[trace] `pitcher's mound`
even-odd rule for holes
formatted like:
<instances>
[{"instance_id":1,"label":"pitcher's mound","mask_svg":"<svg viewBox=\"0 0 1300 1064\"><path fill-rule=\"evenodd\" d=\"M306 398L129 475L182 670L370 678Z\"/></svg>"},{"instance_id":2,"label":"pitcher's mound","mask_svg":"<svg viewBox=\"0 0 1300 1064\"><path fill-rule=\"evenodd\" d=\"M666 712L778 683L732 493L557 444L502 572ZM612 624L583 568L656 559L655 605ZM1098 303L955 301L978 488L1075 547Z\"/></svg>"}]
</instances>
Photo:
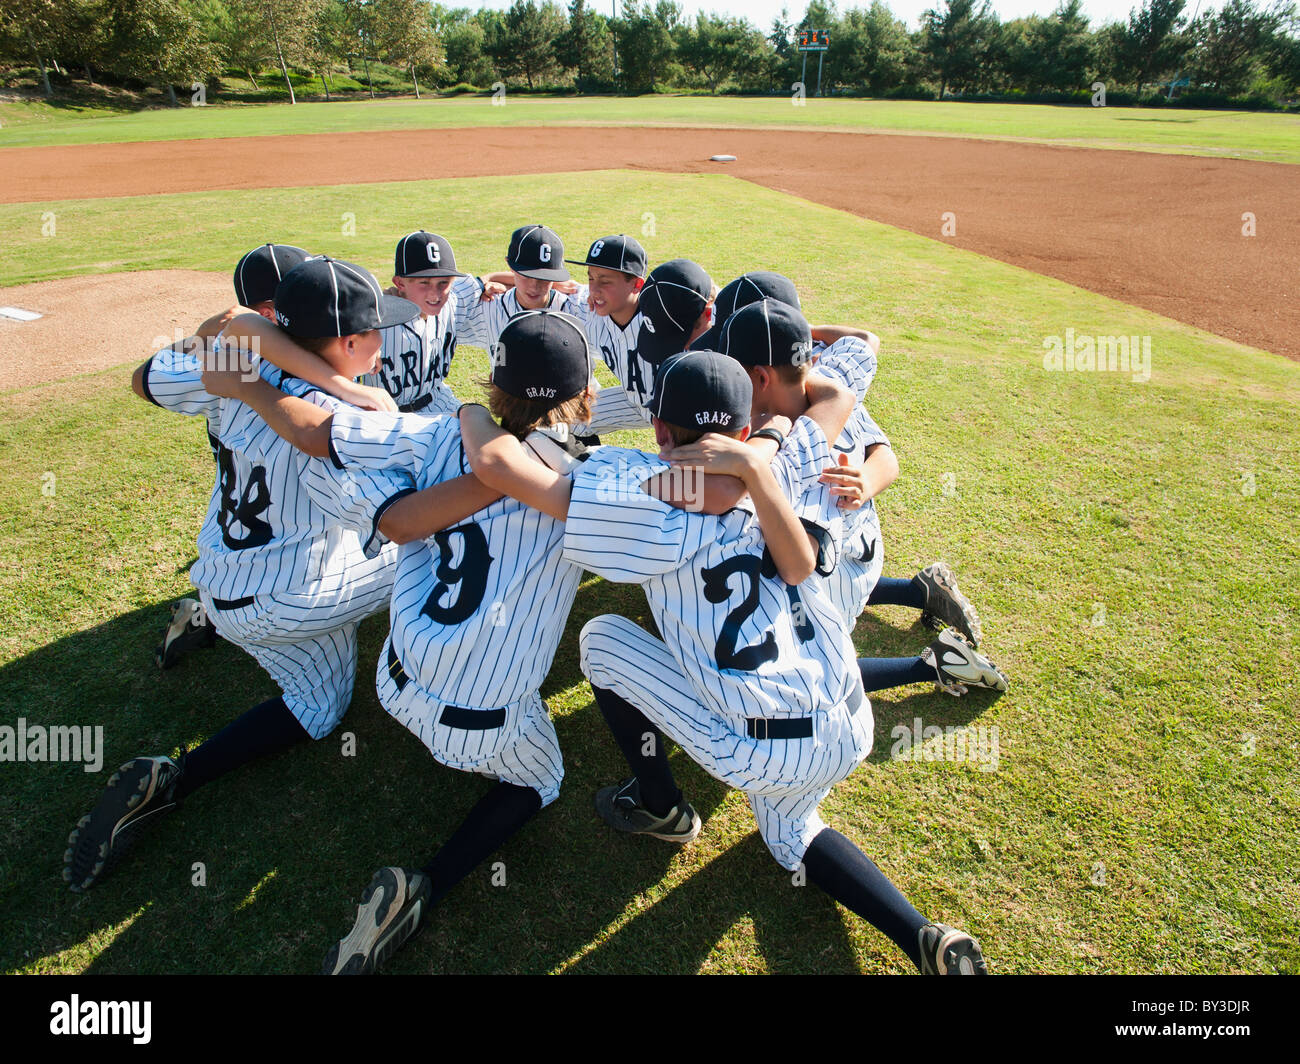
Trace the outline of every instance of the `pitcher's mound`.
<instances>
[{"instance_id":1,"label":"pitcher's mound","mask_svg":"<svg viewBox=\"0 0 1300 1064\"><path fill-rule=\"evenodd\" d=\"M125 363L139 363L163 345L190 334L204 319L235 304L230 275L186 270L159 270L73 277L0 289L0 304L41 313L40 319L23 322L0 316L0 391L46 383Z\"/></svg>"}]
</instances>

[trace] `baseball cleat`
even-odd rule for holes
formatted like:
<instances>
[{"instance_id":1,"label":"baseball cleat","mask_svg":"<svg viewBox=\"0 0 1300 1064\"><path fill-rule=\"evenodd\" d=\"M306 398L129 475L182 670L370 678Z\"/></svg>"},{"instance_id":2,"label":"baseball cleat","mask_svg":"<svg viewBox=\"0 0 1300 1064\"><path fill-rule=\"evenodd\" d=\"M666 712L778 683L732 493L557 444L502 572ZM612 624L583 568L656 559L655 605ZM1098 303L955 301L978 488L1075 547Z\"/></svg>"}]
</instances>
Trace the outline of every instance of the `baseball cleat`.
<instances>
[{"instance_id":1,"label":"baseball cleat","mask_svg":"<svg viewBox=\"0 0 1300 1064\"><path fill-rule=\"evenodd\" d=\"M929 923L918 931L919 950L922 962L921 975L988 975L987 968L978 941L968 934L944 924Z\"/></svg>"},{"instance_id":2,"label":"baseball cleat","mask_svg":"<svg viewBox=\"0 0 1300 1064\"><path fill-rule=\"evenodd\" d=\"M941 562L936 562L917 573L912 582L918 585L925 591L925 602L921 622L936 631L947 625L957 629L973 647L978 647L982 636L980 621L974 608L957 587L955 576L949 567Z\"/></svg>"},{"instance_id":3,"label":"baseball cleat","mask_svg":"<svg viewBox=\"0 0 1300 1064\"><path fill-rule=\"evenodd\" d=\"M82 892L94 885L124 853L141 825L176 806L175 789L184 767L166 757L140 757L124 764L114 773L92 811L81 819L70 835L64 857L63 877L73 892Z\"/></svg>"},{"instance_id":4,"label":"baseball cleat","mask_svg":"<svg viewBox=\"0 0 1300 1064\"><path fill-rule=\"evenodd\" d=\"M377 871L361 897L354 926L326 955L322 971L326 975L357 975L372 974L394 952L414 935L420 926L428 906L432 882L422 872L390 866Z\"/></svg>"},{"instance_id":5,"label":"baseball cleat","mask_svg":"<svg viewBox=\"0 0 1300 1064\"><path fill-rule=\"evenodd\" d=\"M202 604L195 599L185 598L174 604L171 609L171 618L163 634L162 641L155 653L155 661L159 668L164 670L173 666L183 654L192 649L212 647L216 640L216 633Z\"/></svg>"},{"instance_id":6,"label":"baseball cleat","mask_svg":"<svg viewBox=\"0 0 1300 1064\"><path fill-rule=\"evenodd\" d=\"M689 843L699 836L702 825L701 819L691 805L682 800L663 817L654 816L641 802L639 781L633 776L618 785L607 786L598 791L595 798L595 810L609 826L626 833L641 834L676 843Z\"/></svg>"},{"instance_id":7,"label":"baseball cleat","mask_svg":"<svg viewBox=\"0 0 1300 1064\"><path fill-rule=\"evenodd\" d=\"M997 666L967 643L960 635L950 629L944 629L933 643L921 652L921 659L936 669L938 687L946 693L956 696L964 695L971 686L1005 692L1008 688L1008 678Z\"/></svg>"}]
</instances>

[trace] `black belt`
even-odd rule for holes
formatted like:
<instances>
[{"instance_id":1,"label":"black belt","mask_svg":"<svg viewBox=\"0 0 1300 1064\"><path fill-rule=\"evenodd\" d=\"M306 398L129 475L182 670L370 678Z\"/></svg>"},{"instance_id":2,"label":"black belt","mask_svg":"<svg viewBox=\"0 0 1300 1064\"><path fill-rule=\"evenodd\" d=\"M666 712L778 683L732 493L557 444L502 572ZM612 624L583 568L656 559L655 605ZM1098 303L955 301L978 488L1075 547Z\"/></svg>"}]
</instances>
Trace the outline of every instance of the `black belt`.
<instances>
[{"instance_id":1,"label":"black belt","mask_svg":"<svg viewBox=\"0 0 1300 1064\"><path fill-rule=\"evenodd\" d=\"M813 737L813 720L810 716L797 718L746 718L746 732L749 738L761 740L793 740ZM863 695L861 684L856 684L845 702L850 715L855 715L862 703Z\"/></svg>"},{"instance_id":2,"label":"black belt","mask_svg":"<svg viewBox=\"0 0 1300 1064\"><path fill-rule=\"evenodd\" d=\"M252 596L232 600L218 599L214 598L211 600L214 607L219 610L233 610L243 608L253 604L256 599Z\"/></svg>"},{"instance_id":3,"label":"black belt","mask_svg":"<svg viewBox=\"0 0 1300 1064\"><path fill-rule=\"evenodd\" d=\"M417 412L429 406L433 400L433 394L428 394L408 404L399 405L399 412Z\"/></svg>"},{"instance_id":4,"label":"black belt","mask_svg":"<svg viewBox=\"0 0 1300 1064\"><path fill-rule=\"evenodd\" d=\"M502 708L487 710L469 709L451 705L443 705L438 721L447 727L474 731L491 730L502 726L506 719L506 710ZM400 693L410 680L394 650L390 638L387 657L387 669Z\"/></svg>"}]
</instances>

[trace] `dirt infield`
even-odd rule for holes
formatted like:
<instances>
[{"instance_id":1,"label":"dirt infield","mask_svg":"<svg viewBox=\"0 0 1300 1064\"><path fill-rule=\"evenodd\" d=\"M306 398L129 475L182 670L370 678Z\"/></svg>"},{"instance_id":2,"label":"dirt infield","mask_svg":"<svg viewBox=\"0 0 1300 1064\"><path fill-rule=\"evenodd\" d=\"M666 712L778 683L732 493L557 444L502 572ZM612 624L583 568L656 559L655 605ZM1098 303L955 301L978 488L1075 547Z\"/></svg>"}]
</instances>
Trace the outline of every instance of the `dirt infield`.
<instances>
[{"instance_id":1,"label":"dirt infield","mask_svg":"<svg viewBox=\"0 0 1300 1064\"><path fill-rule=\"evenodd\" d=\"M33 322L18 322L0 316L0 391L42 384L130 361L138 362L177 335L184 337L198 325L195 313L210 313L234 303L230 275L180 270L164 270L70 278L0 289L0 305L11 305L40 312L45 316ZM121 387L130 387L124 375Z\"/></svg>"},{"instance_id":2,"label":"dirt infield","mask_svg":"<svg viewBox=\"0 0 1300 1064\"><path fill-rule=\"evenodd\" d=\"M1300 360L1297 299L1300 294L1300 168L1280 164L977 140L849 133L661 128L551 129L528 127L302 135L261 138L0 149L0 202L25 202L222 189L278 187L619 168L691 173L716 170L988 255L1261 348ZM221 168L212 161L268 151L273 142L274 160L267 166ZM943 212L955 216L956 235L942 236ZM1253 216L1256 236L1243 235L1245 213ZM735 163L707 162L717 153L735 154Z\"/></svg>"}]
</instances>

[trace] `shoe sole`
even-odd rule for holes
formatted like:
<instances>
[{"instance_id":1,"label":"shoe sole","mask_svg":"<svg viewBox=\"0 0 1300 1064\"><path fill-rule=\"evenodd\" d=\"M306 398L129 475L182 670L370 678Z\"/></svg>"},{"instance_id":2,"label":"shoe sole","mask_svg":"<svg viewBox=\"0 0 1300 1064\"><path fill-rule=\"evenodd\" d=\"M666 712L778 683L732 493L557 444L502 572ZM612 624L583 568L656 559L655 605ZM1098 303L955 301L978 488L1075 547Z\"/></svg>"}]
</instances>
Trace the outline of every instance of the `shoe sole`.
<instances>
[{"instance_id":1,"label":"shoe sole","mask_svg":"<svg viewBox=\"0 0 1300 1064\"><path fill-rule=\"evenodd\" d=\"M175 808L172 802L138 816L132 815L141 805L151 800L157 791L160 764L150 761L140 764L134 761L125 763L114 773L92 811L81 819L70 834L64 857L63 878L74 892L84 892L101 879L124 853L139 826L157 814Z\"/></svg>"},{"instance_id":2,"label":"shoe sole","mask_svg":"<svg viewBox=\"0 0 1300 1064\"><path fill-rule=\"evenodd\" d=\"M654 838L664 841L681 844L690 843L698 837L702 829L702 820L692 808L692 825L689 833L666 833L630 827L625 816L613 806L613 797L618 791L618 786L598 790L595 800L595 807L598 814L607 825L620 833Z\"/></svg>"},{"instance_id":3,"label":"shoe sole","mask_svg":"<svg viewBox=\"0 0 1300 1064\"><path fill-rule=\"evenodd\" d=\"M192 650L210 648L214 646L216 641L216 633L210 622L200 626L194 626L188 618L183 623L179 631L175 631L176 627L176 616L182 607L182 603L177 603L172 606L172 616L161 643L155 650L155 663L162 671L171 668L186 653Z\"/></svg>"},{"instance_id":4,"label":"shoe sole","mask_svg":"<svg viewBox=\"0 0 1300 1064\"><path fill-rule=\"evenodd\" d=\"M927 598L927 604L922 616L923 622L936 630L946 624L961 632L976 649L982 637L981 625L976 611L957 586L955 576L949 567L942 563L936 563L922 571L929 573L928 580L933 586Z\"/></svg>"},{"instance_id":5,"label":"shoe sole","mask_svg":"<svg viewBox=\"0 0 1300 1064\"><path fill-rule=\"evenodd\" d=\"M418 928L428 896L427 880L418 887L416 895L407 906L407 889L387 867L376 873L362 895L353 929L327 952L322 969L324 975L355 975L372 974L385 960L411 937ZM342 957L348 958L340 965Z\"/></svg>"},{"instance_id":6,"label":"shoe sole","mask_svg":"<svg viewBox=\"0 0 1300 1064\"><path fill-rule=\"evenodd\" d=\"M965 934L958 932L955 936L949 934L954 940L945 944L941 943L940 954L941 974L950 976L963 975L987 975L987 966L977 941Z\"/></svg>"},{"instance_id":7,"label":"shoe sole","mask_svg":"<svg viewBox=\"0 0 1300 1064\"><path fill-rule=\"evenodd\" d=\"M1004 694L1009 688L1009 679L995 664L972 647L946 641L942 633L938 642L942 650L937 655L932 647L927 647L922 656L932 667L936 665L944 671L949 680L939 682L939 687L952 695L960 687L964 695L965 689L971 687L997 691ZM968 652L978 659L979 677L968 677L959 675L954 672L943 662L941 654L943 649L949 649L959 653Z\"/></svg>"}]
</instances>

